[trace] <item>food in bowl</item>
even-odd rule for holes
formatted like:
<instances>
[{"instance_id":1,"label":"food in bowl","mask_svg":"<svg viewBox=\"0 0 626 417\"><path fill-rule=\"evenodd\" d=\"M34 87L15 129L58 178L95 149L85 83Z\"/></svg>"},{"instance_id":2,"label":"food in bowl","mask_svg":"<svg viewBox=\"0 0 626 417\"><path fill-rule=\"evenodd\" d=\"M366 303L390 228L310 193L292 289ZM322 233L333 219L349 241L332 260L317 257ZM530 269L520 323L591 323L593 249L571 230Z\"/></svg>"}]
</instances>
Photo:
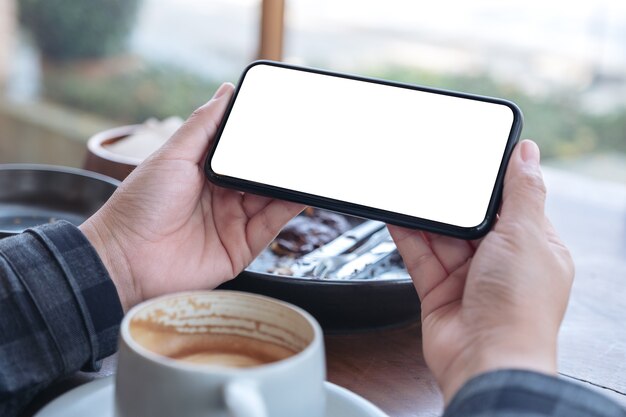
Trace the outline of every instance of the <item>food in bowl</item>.
<instances>
[{"instance_id":1,"label":"food in bowl","mask_svg":"<svg viewBox=\"0 0 626 417\"><path fill-rule=\"evenodd\" d=\"M296 217L284 227L270 246L271 251L278 256L283 256L295 258L311 252L334 239L351 228L351 224L346 216L328 211L311 208L309 207L300 215Z\"/></svg>"},{"instance_id":2,"label":"food in bowl","mask_svg":"<svg viewBox=\"0 0 626 417\"><path fill-rule=\"evenodd\" d=\"M249 266L248 271L311 279L335 280L409 279L408 273L384 224L376 221L365 220L320 209L307 208L304 212L289 222L267 249Z\"/></svg>"},{"instance_id":3,"label":"food in bowl","mask_svg":"<svg viewBox=\"0 0 626 417\"><path fill-rule=\"evenodd\" d=\"M222 284L221 288L251 292L277 298L301 307L314 315L326 332L349 332L414 323L420 319L420 303L411 279L383 223L332 213L342 217L351 227L334 238L316 236L312 242L310 234L297 235L293 243L294 252L282 252L283 248L292 246L285 243L294 237L290 232L280 235L281 247L274 242L259 255L237 278ZM319 218L325 218L324 210L308 209L292 221L297 231L314 229L319 226ZM303 253L300 249L305 247L313 250ZM290 231L291 223L285 228Z\"/></svg>"}]
</instances>

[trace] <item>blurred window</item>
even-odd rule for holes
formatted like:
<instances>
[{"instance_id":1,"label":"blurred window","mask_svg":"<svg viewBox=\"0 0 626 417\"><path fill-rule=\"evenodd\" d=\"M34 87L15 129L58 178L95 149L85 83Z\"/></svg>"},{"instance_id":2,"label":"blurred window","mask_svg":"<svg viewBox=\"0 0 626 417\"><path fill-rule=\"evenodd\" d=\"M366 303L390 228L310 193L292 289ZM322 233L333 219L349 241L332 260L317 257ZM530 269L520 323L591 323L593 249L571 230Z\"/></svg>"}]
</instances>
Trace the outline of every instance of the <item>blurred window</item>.
<instances>
[{"instance_id":1,"label":"blurred window","mask_svg":"<svg viewBox=\"0 0 626 417\"><path fill-rule=\"evenodd\" d=\"M612 0L544 1L444 0L426 3L409 0L286 0L283 58L287 62L508 98L517 102L525 113L524 136L538 140L545 158L554 165L595 173L612 166L600 176L626 181L624 157L626 148L626 3ZM91 113L120 124L141 122L150 117L185 116L205 101L222 80L236 82L241 71L258 53L261 0L89 0L19 0L22 26L6 76L5 94L13 100L43 99ZM46 34L42 16L57 7L55 31L66 30L73 41L61 43L65 51L45 52L34 28ZM94 10L89 15L96 20L87 24L81 10L86 3ZM86 52L95 45L103 47L100 52ZM117 35L102 32L103 28L121 32ZM8 29L11 24L0 21Z\"/></svg>"}]
</instances>

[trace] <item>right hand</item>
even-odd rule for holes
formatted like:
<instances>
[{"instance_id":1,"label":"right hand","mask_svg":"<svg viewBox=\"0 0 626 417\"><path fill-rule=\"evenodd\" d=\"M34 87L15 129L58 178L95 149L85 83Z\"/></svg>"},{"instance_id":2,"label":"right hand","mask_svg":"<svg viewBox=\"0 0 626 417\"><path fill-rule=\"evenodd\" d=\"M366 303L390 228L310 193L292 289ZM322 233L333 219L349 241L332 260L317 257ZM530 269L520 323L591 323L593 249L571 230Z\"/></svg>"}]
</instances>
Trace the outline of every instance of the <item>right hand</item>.
<instances>
[{"instance_id":1,"label":"right hand","mask_svg":"<svg viewBox=\"0 0 626 417\"><path fill-rule=\"evenodd\" d=\"M526 140L517 145L511 157L504 183L503 201L499 218L493 230L481 240L472 242L393 226L389 227L422 302L422 329L425 360L437 379L447 403L466 381L480 373L507 368L526 369L552 374L556 373L557 334L568 302L574 271L572 259L544 213L545 189L539 164L539 149L534 142Z\"/></svg>"}]
</instances>

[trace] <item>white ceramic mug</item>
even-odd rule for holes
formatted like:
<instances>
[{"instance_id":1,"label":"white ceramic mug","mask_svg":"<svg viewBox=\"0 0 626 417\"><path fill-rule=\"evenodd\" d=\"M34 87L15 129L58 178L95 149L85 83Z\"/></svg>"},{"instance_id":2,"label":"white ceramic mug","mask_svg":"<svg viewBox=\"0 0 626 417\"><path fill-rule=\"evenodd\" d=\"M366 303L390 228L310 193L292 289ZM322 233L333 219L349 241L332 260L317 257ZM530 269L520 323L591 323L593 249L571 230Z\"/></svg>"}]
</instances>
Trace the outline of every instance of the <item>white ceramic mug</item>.
<instances>
[{"instance_id":1,"label":"white ceramic mug","mask_svg":"<svg viewBox=\"0 0 626 417\"><path fill-rule=\"evenodd\" d=\"M267 297L240 292L216 290L175 294L149 300L131 309L122 321L115 398L116 417L194 417L207 416L232 417L323 417L325 408L325 368L322 331L314 318L298 307Z\"/></svg>"}]
</instances>

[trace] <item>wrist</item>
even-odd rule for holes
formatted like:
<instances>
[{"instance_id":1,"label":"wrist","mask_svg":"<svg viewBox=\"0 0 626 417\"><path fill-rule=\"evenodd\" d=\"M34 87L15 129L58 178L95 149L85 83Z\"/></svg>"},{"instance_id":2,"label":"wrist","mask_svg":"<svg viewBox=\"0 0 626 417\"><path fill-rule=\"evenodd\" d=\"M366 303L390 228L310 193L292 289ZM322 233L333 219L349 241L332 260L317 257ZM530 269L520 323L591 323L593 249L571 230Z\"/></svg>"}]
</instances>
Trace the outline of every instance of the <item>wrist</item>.
<instances>
[{"instance_id":1,"label":"wrist","mask_svg":"<svg viewBox=\"0 0 626 417\"><path fill-rule=\"evenodd\" d=\"M141 300L135 285L130 264L127 259L125 252L118 238L105 223L99 217L99 213L98 212L78 227L94 248L99 256L115 286L123 308L124 312Z\"/></svg>"},{"instance_id":2,"label":"wrist","mask_svg":"<svg viewBox=\"0 0 626 417\"><path fill-rule=\"evenodd\" d=\"M438 379L446 405L467 381L479 375L498 370L511 369L533 371L544 374L557 375L557 365L556 342L543 342L534 338L510 338L503 342L493 343L477 343L465 350L450 365Z\"/></svg>"}]
</instances>

